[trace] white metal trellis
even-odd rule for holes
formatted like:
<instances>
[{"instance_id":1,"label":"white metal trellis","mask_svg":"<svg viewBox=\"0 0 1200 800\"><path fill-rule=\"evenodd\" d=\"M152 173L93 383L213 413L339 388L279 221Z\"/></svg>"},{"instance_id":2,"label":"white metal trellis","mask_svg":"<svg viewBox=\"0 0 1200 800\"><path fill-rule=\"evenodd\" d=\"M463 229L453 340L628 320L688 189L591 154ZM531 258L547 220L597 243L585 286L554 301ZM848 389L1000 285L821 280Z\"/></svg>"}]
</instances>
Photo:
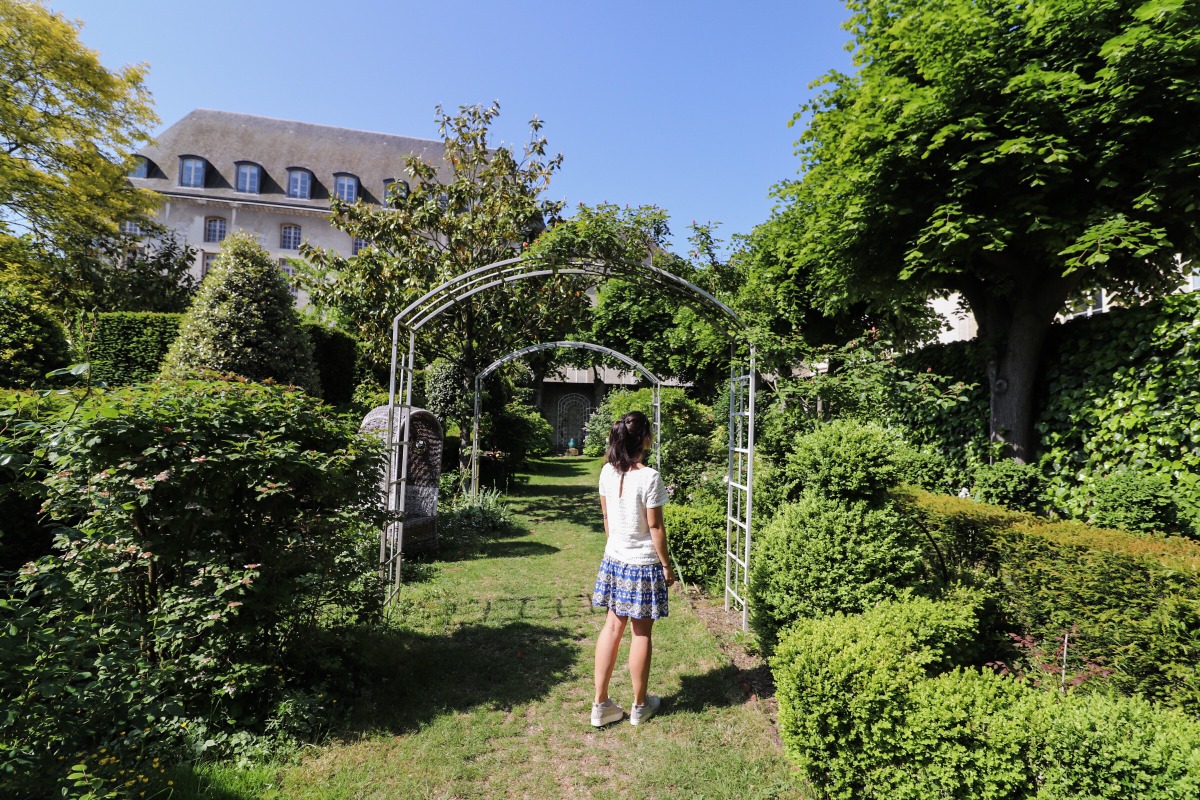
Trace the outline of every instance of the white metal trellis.
<instances>
[{"instance_id":1,"label":"white metal trellis","mask_svg":"<svg viewBox=\"0 0 1200 800\"><path fill-rule=\"evenodd\" d=\"M553 341L529 346L512 352L495 361L476 376L475 383L474 413L471 454L471 491L473 496L477 496L479 488L479 424L481 413L482 380L504 364L533 353L550 349L579 349L602 353L618 360L633 368L651 382L654 412L653 431L656 466L661 472L661 441L659 419L661 380L638 362L623 354L610 348L586 342L572 341Z\"/></svg>"},{"instance_id":2,"label":"white metal trellis","mask_svg":"<svg viewBox=\"0 0 1200 800\"><path fill-rule=\"evenodd\" d=\"M725 609L730 611L731 605L741 612L743 631L748 626L748 606L749 570L752 536L753 502L753 470L756 376L754 351L751 350L747 372L739 375L736 357L731 360L728 463L726 480L727 484L726 550L725 557Z\"/></svg>"},{"instance_id":3,"label":"white metal trellis","mask_svg":"<svg viewBox=\"0 0 1200 800\"><path fill-rule=\"evenodd\" d=\"M695 305L700 312L714 311L727 332L741 327L741 320L733 310L703 289L650 263L575 259L553 264L533 258L517 257L476 268L432 289L393 318L387 445L392 449L388 463L387 486L398 486L397 492L386 491L391 512L404 507L408 471L407 442L396 442L396 420L412 406L416 333L442 313L482 291L527 279L571 275L598 278L618 277L649 282ZM740 376L731 368L731 412L729 473L730 489L727 502L727 555L726 605L732 597L741 609L743 630L747 624L747 594L753 523L751 487L753 482L754 440L755 347L748 341L749 370ZM387 599L391 599L400 582L404 524L402 518L398 525L388 526L381 537L380 572L388 581ZM660 452L657 435L661 422L661 402L656 390L654 406L656 453ZM408 358L400 358L401 330L408 331ZM477 459L472 458L473 486L477 486ZM399 475L391 475L391 464L398 459ZM739 435L735 419L743 426ZM734 418L732 408L740 409Z\"/></svg>"}]
</instances>

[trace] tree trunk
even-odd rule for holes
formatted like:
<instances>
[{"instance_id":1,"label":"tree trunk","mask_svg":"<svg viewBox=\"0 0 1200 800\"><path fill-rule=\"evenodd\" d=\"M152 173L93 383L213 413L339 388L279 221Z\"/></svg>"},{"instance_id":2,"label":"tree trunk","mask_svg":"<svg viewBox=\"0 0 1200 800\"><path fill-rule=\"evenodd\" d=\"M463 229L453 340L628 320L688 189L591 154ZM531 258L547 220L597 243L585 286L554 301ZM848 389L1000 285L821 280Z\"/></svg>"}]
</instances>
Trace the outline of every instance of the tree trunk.
<instances>
[{"instance_id":1,"label":"tree trunk","mask_svg":"<svg viewBox=\"0 0 1200 800\"><path fill-rule=\"evenodd\" d=\"M1034 425L1037 410L1034 406L1036 380L1041 363L1045 341L1055 317L1079 282L1076 277L1054 276L1050 270L1045 271L1054 277L1035 280L1027 272L1008 295L998 296L981 283L962 291L979 325L979 338L989 349L987 368L990 392L989 440L1001 444L1003 457L1029 464L1035 456L1036 444Z\"/></svg>"}]
</instances>

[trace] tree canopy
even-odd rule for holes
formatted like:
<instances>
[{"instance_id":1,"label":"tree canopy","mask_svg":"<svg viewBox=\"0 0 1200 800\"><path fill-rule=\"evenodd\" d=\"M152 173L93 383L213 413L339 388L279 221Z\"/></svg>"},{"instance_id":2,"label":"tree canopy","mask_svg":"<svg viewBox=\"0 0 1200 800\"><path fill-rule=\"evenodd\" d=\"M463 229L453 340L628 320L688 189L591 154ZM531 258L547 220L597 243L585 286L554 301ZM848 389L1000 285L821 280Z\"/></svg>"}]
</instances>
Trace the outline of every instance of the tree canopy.
<instances>
[{"instance_id":1,"label":"tree canopy","mask_svg":"<svg viewBox=\"0 0 1200 800\"><path fill-rule=\"evenodd\" d=\"M393 186L383 207L334 201L331 224L368 244L351 258L307 245L302 251L312 267L304 283L315 306L331 313L366 345L367 354L378 366L388 363L392 318L425 292L469 270L518 255L546 224L558 220L563 203L542 198L562 156L548 156L541 120L530 121L531 136L519 153L508 145L490 146L489 135L499 105L463 107L453 116L438 108L438 122L444 145L444 164L428 163L413 154L403 166L411 180L407 192L399 182ZM464 374L474 375L495 358L528 343L563 337L587 311L586 284L567 275L546 282L511 284L474 295L426 327L421 343L425 357L446 356L457 363Z\"/></svg>"},{"instance_id":2,"label":"tree canopy","mask_svg":"<svg viewBox=\"0 0 1200 800\"><path fill-rule=\"evenodd\" d=\"M79 41L77 25L32 0L0 0L0 133L0 249L24 233L38 247L53 246L64 238L116 234L118 222L141 217L154 207L153 194L134 189L126 180L133 162L132 152L150 139L146 129L157 121L144 82L145 66L128 66L112 72L104 67L95 53Z\"/></svg>"},{"instance_id":3,"label":"tree canopy","mask_svg":"<svg viewBox=\"0 0 1200 800\"><path fill-rule=\"evenodd\" d=\"M797 145L803 176L777 188L783 207L769 223L788 244L783 273L827 313L864 303L871 313L902 315L913 300L958 293L966 300L991 351L988 370L992 403L992 435L1020 460L1031 457L1033 383L1046 332L1074 292L1102 287L1115 294L1143 297L1174 288L1181 278L1176 255L1193 256L1198 247L1195 191L1200 165L1200 6L1182 0L850 0L855 72L826 75L820 95L794 118L806 126Z\"/></svg>"}]
</instances>

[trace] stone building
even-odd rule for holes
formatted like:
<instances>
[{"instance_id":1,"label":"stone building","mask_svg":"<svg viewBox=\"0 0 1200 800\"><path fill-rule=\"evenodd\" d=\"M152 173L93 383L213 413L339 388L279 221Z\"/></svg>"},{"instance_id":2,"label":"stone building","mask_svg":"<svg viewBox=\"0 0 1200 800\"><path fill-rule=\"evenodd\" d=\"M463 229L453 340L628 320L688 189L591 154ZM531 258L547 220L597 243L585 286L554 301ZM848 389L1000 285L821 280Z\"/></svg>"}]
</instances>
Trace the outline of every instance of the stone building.
<instances>
[{"instance_id":1,"label":"stone building","mask_svg":"<svg viewBox=\"0 0 1200 800\"><path fill-rule=\"evenodd\" d=\"M350 255L364 245L328 224L330 198L381 204L394 183L397 191L407 191L405 158L414 153L429 163L442 163L444 146L441 142L221 111L199 109L191 112L161 133L154 144L141 149L131 182L138 187L153 190L164 198L157 218L199 251L194 272L201 278L218 254L221 241L235 229L254 233L288 273L302 241Z\"/></svg>"}]
</instances>

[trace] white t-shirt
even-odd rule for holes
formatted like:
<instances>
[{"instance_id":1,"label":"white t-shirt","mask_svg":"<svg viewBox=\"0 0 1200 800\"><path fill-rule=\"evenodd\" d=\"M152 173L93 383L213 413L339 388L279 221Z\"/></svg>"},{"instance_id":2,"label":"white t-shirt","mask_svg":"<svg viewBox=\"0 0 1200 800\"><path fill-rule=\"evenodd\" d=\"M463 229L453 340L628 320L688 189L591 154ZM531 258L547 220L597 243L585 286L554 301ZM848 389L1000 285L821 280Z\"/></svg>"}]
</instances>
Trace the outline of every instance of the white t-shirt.
<instances>
[{"instance_id":1,"label":"white t-shirt","mask_svg":"<svg viewBox=\"0 0 1200 800\"><path fill-rule=\"evenodd\" d=\"M609 532L605 553L607 557L623 563L636 565L657 564L659 560L651 539L646 509L661 507L667 502L668 496L658 470L645 466L624 473L623 491L621 487L621 474L609 462L602 469L599 482L599 493L605 498Z\"/></svg>"}]
</instances>

